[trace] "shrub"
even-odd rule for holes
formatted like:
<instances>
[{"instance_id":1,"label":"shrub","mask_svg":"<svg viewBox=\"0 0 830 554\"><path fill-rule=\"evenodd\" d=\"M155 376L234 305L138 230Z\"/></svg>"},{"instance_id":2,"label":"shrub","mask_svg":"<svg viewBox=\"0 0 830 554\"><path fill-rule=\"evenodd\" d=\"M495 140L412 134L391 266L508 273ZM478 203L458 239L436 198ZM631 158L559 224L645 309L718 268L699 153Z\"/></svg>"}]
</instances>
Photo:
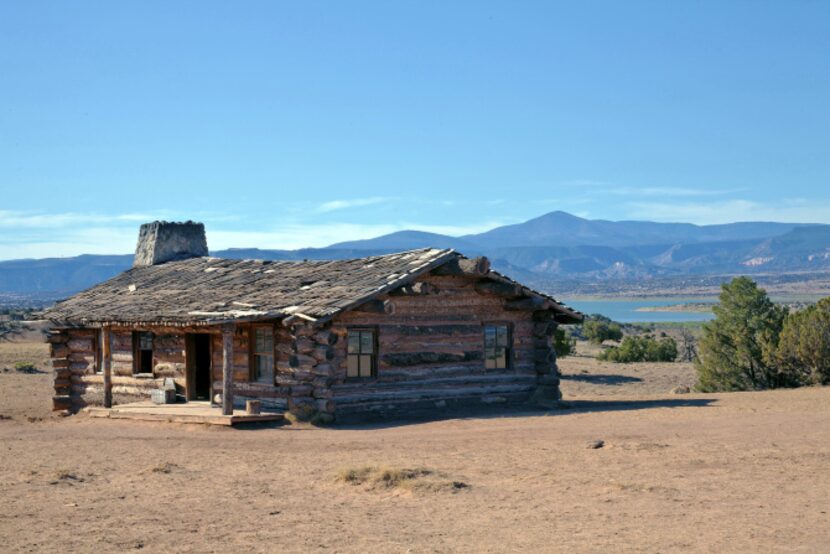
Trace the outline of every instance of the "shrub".
<instances>
[{"instance_id":1,"label":"shrub","mask_svg":"<svg viewBox=\"0 0 830 554\"><path fill-rule=\"evenodd\" d=\"M583 324L583 334L587 340L595 344L601 344L606 340L611 340L618 341L622 339L623 333L620 325L616 323L604 320L590 319Z\"/></svg>"},{"instance_id":2,"label":"shrub","mask_svg":"<svg viewBox=\"0 0 830 554\"><path fill-rule=\"evenodd\" d=\"M703 335L699 343L700 358L696 363L698 378L697 388L704 392L750 390L756 390L796 385L799 381L793 374L779 371L775 358L778 340L785 316L785 310L773 304L763 289L758 288L756 283L747 277L739 277L723 285L718 304L712 308L716 318L703 326Z\"/></svg>"},{"instance_id":3,"label":"shrub","mask_svg":"<svg viewBox=\"0 0 830 554\"><path fill-rule=\"evenodd\" d=\"M605 350L598 355L598 359L606 361L621 363L644 362L673 362L678 355L676 342L669 337L658 340L647 334L646 336L626 336L619 347L612 347Z\"/></svg>"},{"instance_id":4,"label":"shrub","mask_svg":"<svg viewBox=\"0 0 830 554\"><path fill-rule=\"evenodd\" d=\"M14 365L16 371L22 373L29 373L27 374L36 373L41 373L32 362L22 361L20 362L16 362Z\"/></svg>"},{"instance_id":5,"label":"shrub","mask_svg":"<svg viewBox=\"0 0 830 554\"><path fill-rule=\"evenodd\" d=\"M780 336L776 358L782 373L795 376L803 383L830 385L830 298L825 298L815 305L789 315L784 322Z\"/></svg>"},{"instance_id":6,"label":"shrub","mask_svg":"<svg viewBox=\"0 0 830 554\"><path fill-rule=\"evenodd\" d=\"M552 344L557 357L560 358L570 355L574 352L576 344L576 339L566 330L560 327L555 330L552 340Z\"/></svg>"}]
</instances>

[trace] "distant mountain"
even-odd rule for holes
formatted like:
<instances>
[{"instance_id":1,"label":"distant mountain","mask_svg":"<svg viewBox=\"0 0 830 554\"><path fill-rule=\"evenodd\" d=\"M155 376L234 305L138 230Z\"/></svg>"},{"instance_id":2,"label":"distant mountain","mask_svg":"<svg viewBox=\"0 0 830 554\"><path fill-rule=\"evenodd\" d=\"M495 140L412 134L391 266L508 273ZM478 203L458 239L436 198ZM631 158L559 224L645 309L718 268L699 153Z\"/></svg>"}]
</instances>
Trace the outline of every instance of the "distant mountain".
<instances>
[{"instance_id":1,"label":"distant mountain","mask_svg":"<svg viewBox=\"0 0 830 554\"><path fill-rule=\"evenodd\" d=\"M629 246L689 242L707 242L766 238L784 234L799 226L799 224L773 223L738 223L702 226L685 223L660 223L644 221L622 221L588 220L560 211L555 211L519 224L504 226L476 235L469 235L461 238L475 244L490 247L539 246L570 246L583 245L606 246Z\"/></svg>"},{"instance_id":2,"label":"distant mountain","mask_svg":"<svg viewBox=\"0 0 830 554\"><path fill-rule=\"evenodd\" d=\"M440 234L420 231L401 231L370 239L344 242L333 244L327 248L332 249L348 249L353 250L382 249L396 251L429 247L438 248L451 248L461 251L468 251L477 249L476 245L463 239Z\"/></svg>"},{"instance_id":3,"label":"distant mountain","mask_svg":"<svg viewBox=\"0 0 830 554\"><path fill-rule=\"evenodd\" d=\"M419 231L400 231L371 239L342 242L323 248L308 248L296 250L265 250L254 248L236 248L210 252L217 257L281 260L338 259L369 256L424 247L453 248L471 256L487 255L495 269L533 285L546 286L558 282L617 280L628 281L668 277L765 273L792 273L830 270L830 226L793 223L752 222L701 226L683 223L588 220L558 210L519 224L498 227L483 233L456 237ZM132 266L133 255L83 256L34 260L15 260L0 262L0 295L26 295L52 299L70 295L116 275Z\"/></svg>"}]
</instances>

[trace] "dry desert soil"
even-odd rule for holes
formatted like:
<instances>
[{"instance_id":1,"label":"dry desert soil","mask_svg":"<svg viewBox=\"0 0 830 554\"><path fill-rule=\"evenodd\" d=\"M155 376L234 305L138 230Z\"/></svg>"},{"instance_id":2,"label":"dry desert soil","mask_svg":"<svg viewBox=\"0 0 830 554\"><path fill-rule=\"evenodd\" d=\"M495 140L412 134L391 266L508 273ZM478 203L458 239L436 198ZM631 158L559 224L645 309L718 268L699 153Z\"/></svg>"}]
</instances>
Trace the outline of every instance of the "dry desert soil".
<instances>
[{"instance_id":1,"label":"dry desert soil","mask_svg":"<svg viewBox=\"0 0 830 554\"><path fill-rule=\"evenodd\" d=\"M55 416L49 411L50 375L1 371L23 358L45 368L45 344L0 344L0 551L10 552L508 552L830 552L830 388L753 393L672 395L670 388L695 381L691 367L683 364L600 364L586 356L561 360L568 409L470 416L433 421L323 428L300 424L234 429Z\"/></svg>"}]
</instances>

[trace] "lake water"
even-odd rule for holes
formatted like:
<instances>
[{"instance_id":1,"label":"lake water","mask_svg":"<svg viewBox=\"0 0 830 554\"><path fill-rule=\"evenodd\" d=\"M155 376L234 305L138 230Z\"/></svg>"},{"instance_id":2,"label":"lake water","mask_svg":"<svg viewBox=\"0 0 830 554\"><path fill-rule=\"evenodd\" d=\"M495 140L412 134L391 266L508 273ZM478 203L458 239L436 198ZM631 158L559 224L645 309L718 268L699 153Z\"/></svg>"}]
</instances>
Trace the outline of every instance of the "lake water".
<instances>
[{"instance_id":1,"label":"lake water","mask_svg":"<svg viewBox=\"0 0 830 554\"><path fill-rule=\"evenodd\" d=\"M594 300L562 299L563 303L586 314L599 313L615 321L626 323L637 322L684 322L707 321L713 318L713 313L695 311L683 312L638 311L639 308L670 306L689 303L709 302L713 300L697 298L655 298L653 299L628 299Z\"/></svg>"}]
</instances>

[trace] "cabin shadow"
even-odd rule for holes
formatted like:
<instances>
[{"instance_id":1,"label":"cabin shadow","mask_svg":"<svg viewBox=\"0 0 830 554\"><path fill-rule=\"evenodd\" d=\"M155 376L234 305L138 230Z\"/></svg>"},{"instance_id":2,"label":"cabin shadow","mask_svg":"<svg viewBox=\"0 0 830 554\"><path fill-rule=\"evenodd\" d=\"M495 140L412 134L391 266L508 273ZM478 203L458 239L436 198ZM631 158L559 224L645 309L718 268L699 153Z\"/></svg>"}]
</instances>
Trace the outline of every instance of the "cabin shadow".
<instances>
[{"instance_id":1,"label":"cabin shadow","mask_svg":"<svg viewBox=\"0 0 830 554\"><path fill-rule=\"evenodd\" d=\"M600 385L604 385L613 386L636 382L642 382L643 378L614 374L576 374L566 375L564 374L559 377L563 380L577 381L582 382Z\"/></svg>"},{"instance_id":2,"label":"cabin shadow","mask_svg":"<svg viewBox=\"0 0 830 554\"><path fill-rule=\"evenodd\" d=\"M430 413L420 413L397 416L393 418L380 416L374 419L363 416L359 418L355 416L344 421L340 420L336 423L327 427L336 430L364 430L399 427L429 422L455 419L462 420L480 420L529 417L554 417L565 416L576 413L642 410L661 408L704 408L713 403L716 399L703 398L667 399L623 400L619 399L599 400L568 400L559 402L557 407L549 408L527 405L519 405L508 407L497 407L489 406L447 409Z\"/></svg>"}]
</instances>

